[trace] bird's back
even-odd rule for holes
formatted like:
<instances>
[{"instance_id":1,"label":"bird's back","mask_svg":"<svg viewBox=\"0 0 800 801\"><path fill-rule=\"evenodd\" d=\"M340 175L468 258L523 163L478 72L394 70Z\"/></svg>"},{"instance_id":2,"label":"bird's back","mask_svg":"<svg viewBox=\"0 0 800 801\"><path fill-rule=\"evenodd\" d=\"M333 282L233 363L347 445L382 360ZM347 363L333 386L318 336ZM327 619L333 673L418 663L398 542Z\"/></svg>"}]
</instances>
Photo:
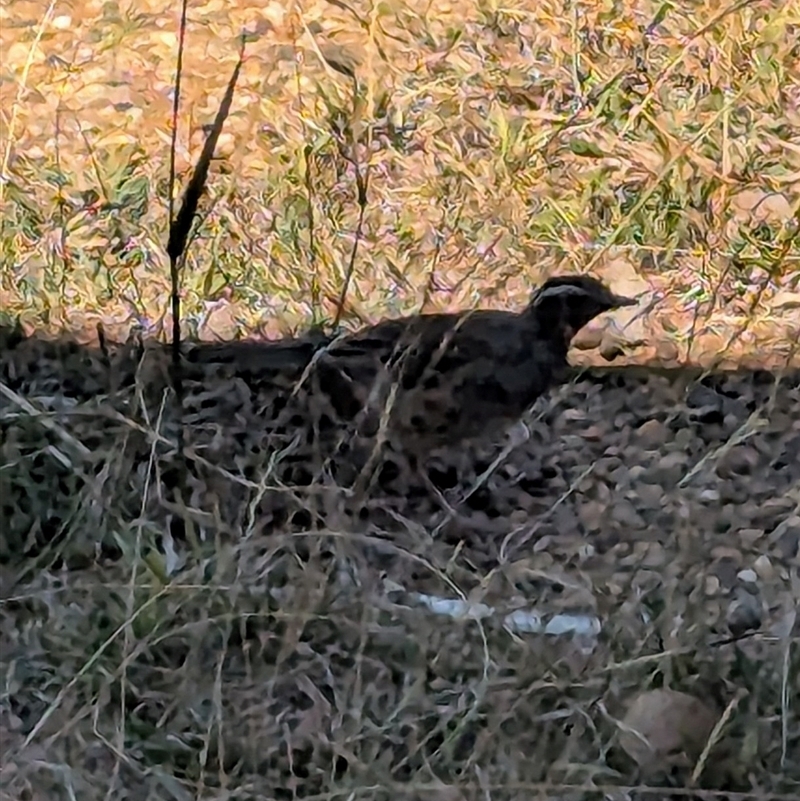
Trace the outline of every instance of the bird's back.
<instances>
[{"instance_id":1,"label":"bird's back","mask_svg":"<svg viewBox=\"0 0 800 801\"><path fill-rule=\"evenodd\" d=\"M412 439L424 448L477 436L518 417L550 385L555 371L566 363L566 350L557 353L546 340L540 339L533 320L528 315L496 310L479 310L460 314L435 314L385 321L350 336L332 346L320 363L331 395L349 399L348 407L354 410L371 404L379 414L394 384L397 394L391 418L391 429L407 442Z\"/></svg>"}]
</instances>

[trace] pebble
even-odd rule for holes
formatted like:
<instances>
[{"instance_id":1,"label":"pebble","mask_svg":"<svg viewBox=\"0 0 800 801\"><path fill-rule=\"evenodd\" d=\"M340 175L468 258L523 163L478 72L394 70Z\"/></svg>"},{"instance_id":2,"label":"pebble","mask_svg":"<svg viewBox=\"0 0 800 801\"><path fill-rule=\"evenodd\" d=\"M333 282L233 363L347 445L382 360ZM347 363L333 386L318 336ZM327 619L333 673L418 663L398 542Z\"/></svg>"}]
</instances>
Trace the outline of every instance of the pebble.
<instances>
[{"instance_id":1,"label":"pebble","mask_svg":"<svg viewBox=\"0 0 800 801\"><path fill-rule=\"evenodd\" d=\"M609 480L613 482L616 488L622 488L630 485L629 471L627 466L620 464L608 473Z\"/></svg>"},{"instance_id":2,"label":"pebble","mask_svg":"<svg viewBox=\"0 0 800 801\"><path fill-rule=\"evenodd\" d=\"M628 491L627 496L632 499L636 499L639 503L637 505L644 508L652 510L656 510L660 509L664 496L664 491L662 487L656 485L640 483L642 484L634 485L632 489Z\"/></svg>"},{"instance_id":3,"label":"pebble","mask_svg":"<svg viewBox=\"0 0 800 801\"><path fill-rule=\"evenodd\" d=\"M591 532L598 531L602 528L603 523L607 513L607 505L596 501L589 501L581 505L579 512L580 519L587 531Z\"/></svg>"},{"instance_id":4,"label":"pebble","mask_svg":"<svg viewBox=\"0 0 800 801\"><path fill-rule=\"evenodd\" d=\"M719 711L695 697L668 689L657 689L643 692L631 702L620 729L619 743L629 756L637 762L643 777L648 778L670 770L685 761L691 766L698 760L719 718Z\"/></svg>"},{"instance_id":5,"label":"pebble","mask_svg":"<svg viewBox=\"0 0 800 801\"><path fill-rule=\"evenodd\" d=\"M604 326L593 321L579 331L572 341L572 346L577 349L584 351L593 350L600 347L603 340Z\"/></svg>"},{"instance_id":6,"label":"pebble","mask_svg":"<svg viewBox=\"0 0 800 801\"><path fill-rule=\"evenodd\" d=\"M711 557L718 560L725 559L729 559L740 564L742 560L741 552L738 549L722 545L714 547L711 551Z\"/></svg>"},{"instance_id":7,"label":"pebble","mask_svg":"<svg viewBox=\"0 0 800 801\"><path fill-rule=\"evenodd\" d=\"M658 420L650 419L641 425L636 431L637 439L642 446L648 449L655 449L664 444L668 438L668 433L664 424Z\"/></svg>"},{"instance_id":8,"label":"pebble","mask_svg":"<svg viewBox=\"0 0 800 801\"><path fill-rule=\"evenodd\" d=\"M740 559L728 557L723 557L715 561L711 568L712 572L719 580L723 587L728 588L735 586L740 565Z\"/></svg>"},{"instance_id":9,"label":"pebble","mask_svg":"<svg viewBox=\"0 0 800 801\"><path fill-rule=\"evenodd\" d=\"M610 476L620 468L625 467L625 472L628 472L621 459L617 456L610 455L599 458L595 463L595 474L599 476Z\"/></svg>"},{"instance_id":10,"label":"pebble","mask_svg":"<svg viewBox=\"0 0 800 801\"><path fill-rule=\"evenodd\" d=\"M800 561L800 528L785 530L778 541L778 550L782 557L787 561L796 563Z\"/></svg>"},{"instance_id":11,"label":"pebble","mask_svg":"<svg viewBox=\"0 0 800 801\"><path fill-rule=\"evenodd\" d=\"M775 571L771 561L768 556L763 554L757 558L753 566L754 569L757 574L762 580L767 581L773 578L775 574Z\"/></svg>"},{"instance_id":12,"label":"pebble","mask_svg":"<svg viewBox=\"0 0 800 801\"><path fill-rule=\"evenodd\" d=\"M613 520L628 528L640 529L646 526L645 522L641 516L630 502L623 500L618 502L612 507L611 516Z\"/></svg>"},{"instance_id":13,"label":"pebble","mask_svg":"<svg viewBox=\"0 0 800 801\"><path fill-rule=\"evenodd\" d=\"M751 528L742 529L737 533L744 547L751 548L765 535L763 529Z\"/></svg>"},{"instance_id":14,"label":"pebble","mask_svg":"<svg viewBox=\"0 0 800 801\"><path fill-rule=\"evenodd\" d=\"M792 515L769 536L770 543L777 545L777 548L782 557L788 561L796 560L800 555L800 516L796 515Z\"/></svg>"},{"instance_id":15,"label":"pebble","mask_svg":"<svg viewBox=\"0 0 800 801\"><path fill-rule=\"evenodd\" d=\"M727 479L737 475L748 476L752 474L757 468L760 462L758 451L750 446L744 445L733 447L718 460L716 467L716 473L720 478Z\"/></svg>"},{"instance_id":16,"label":"pebble","mask_svg":"<svg viewBox=\"0 0 800 801\"><path fill-rule=\"evenodd\" d=\"M726 616L726 621L729 629L734 636L741 636L748 631L755 630L761 627L762 618L761 605L757 597L747 593L738 593L736 598L729 605Z\"/></svg>"},{"instance_id":17,"label":"pebble","mask_svg":"<svg viewBox=\"0 0 800 801\"><path fill-rule=\"evenodd\" d=\"M571 422L582 422L588 419L588 415L584 409L569 408L564 410L560 417L560 421Z\"/></svg>"},{"instance_id":18,"label":"pebble","mask_svg":"<svg viewBox=\"0 0 800 801\"><path fill-rule=\"evenodd\" d=\"M741 570L737 575L737 578L741 581L747 583L753 583L757 582L758 578L757 573L752 569L749 568Z\"/></svg>"},{"instance_id":19,"label":"pebble","mask_svg":"<svg viewBox=\"0 0 800 801\"><path fill-rule=\"evenodd\" d=\"M665 454L659 461L656 466L655 472L659 479L666 485L676 485L687 472L688 457L684 452L678 451Z\"/></svg>"},{"instance_id":20,"label":"pebble","mask_svg":"<svg viewBox=\"0 0 800 801\"><path fill-rule=\"evenodd\" d=\"M650 543L646 555L642 562L643 567L650 568L656 568L661 567L667 563L668 559L665 551L663 547L660 543L654 542L655 543Z\"/></svg>"},{"instance_id":21,"label":"pebble","mask_svg":"<svg viewBox=\"0 0 800 801\"><path fill-rule=\"evenodd\" d=\"M583 431L583 438L588 441L593 442L598 442L604 439L606 432L605 428L599 425L591 425Z\"/></svg>"},{"instance_id":22,"label":"pebble","mask_svg":"<svg viewBox=\"0 0 800 801\"><path fill-rule=\"evenodd\" d=\"M788 498L767 498L761 504L751 506L752 522L757 524L753 527L774 528L783 520L787 513L793 510L795 501Z\"/></svg>"},{"instance_id":23,"label":"pebble","mask_svg":"<svg viewBox=\"0 0 800 801\"><path fill-rule=\"evenodd\" d=\"M741 502L742 489L735 481L726 481L722 483L720 494L720 504L737 504Z\"/></svg>"}]
</instances>

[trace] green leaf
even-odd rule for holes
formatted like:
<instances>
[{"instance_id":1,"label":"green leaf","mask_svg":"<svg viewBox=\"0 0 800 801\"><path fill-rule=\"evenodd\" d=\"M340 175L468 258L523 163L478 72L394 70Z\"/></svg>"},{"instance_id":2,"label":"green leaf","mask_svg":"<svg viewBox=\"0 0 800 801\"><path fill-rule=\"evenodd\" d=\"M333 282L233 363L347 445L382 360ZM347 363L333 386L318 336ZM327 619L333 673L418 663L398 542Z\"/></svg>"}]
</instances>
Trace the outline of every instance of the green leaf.
<instances>
[{"instance_id":1,"label":"green leaf","mask_svg":"<svg viewBox=\"0 0 800 801\"><path fill-rule=\"evenodd\" d=\"M666 2L661 5L652 21L651 22L648 27L651 30L661 24L667 16L674 8L673 4L670 2Z\"/></svg>"},{"instance_id":2,"label":"green leaf","mask_svg":"<svg viewBox=\"0 0 800 801\"><path fill-rule=\"evenodd\" d=\"M582 139L574 138L569 141L569 148L574 154L582 157L595 158L604 158L607 154L596 144Z\"/></svg>"},{"instance_id":3,"label":"green leaf","mask_svg":"<svg viewBox=\"0 0 800 801\"><path fill-rule=\"evenodd\" d=\"M228 283L226 275L219 270L213 263L203 276L202 289L202 295L205 300L216 296Z\"/></svg>"}]
</instances>

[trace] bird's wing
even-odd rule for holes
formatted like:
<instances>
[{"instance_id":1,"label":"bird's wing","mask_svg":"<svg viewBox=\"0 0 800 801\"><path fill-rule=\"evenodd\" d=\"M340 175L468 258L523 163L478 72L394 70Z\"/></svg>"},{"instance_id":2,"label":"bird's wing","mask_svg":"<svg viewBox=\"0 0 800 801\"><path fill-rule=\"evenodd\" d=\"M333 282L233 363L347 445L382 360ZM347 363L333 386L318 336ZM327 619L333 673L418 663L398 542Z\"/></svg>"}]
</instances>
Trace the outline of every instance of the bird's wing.
<instances>
[{"instance_id":1,"label":"bird's wing","mask_svg":"<svg viewBox=\"0 0 800 801\"><path fill-rule=\"evenodd\" d=\"M440 405L446 406L446 394L452 395L451 410L447 415L453 422L466 427L468 421L478 427L494 417L512 417L522 412L536 397L547 389L552 368L552 357L543 343L537 342L535 334L521 316L508 312L486 310L464 318L444 351L433 355L429 369L419 383L419 388L428 395L421 403L430 405L435 394Z\"/></svg>"},{"instance_id":2,"label":"bird's wing","mask_svg":"<svg viewBox=\"0 0 800 801\"><path fill-rule=\"evenodd\" d=\"M426 359L428 364L440 374L459 374L465 370L471 370L480 365L487 369L499 366L508 358L510 350L516 353L521 338L515 325L519 316L509 312L478 310L470 313L459 315L446 326L442 325L424 341L420 359Z\"/></svg>"},{"instance_id":3,"label":"bird's wing","mask_svg":"<svg viewBox=\"0 0 800 801\"><path fill-rule=\"evenodd\" d=\"M360 375L386 367L393 372L402 371L404 384L417 379L427 366L446 333L456 325L459 316L455 314L430 314L383 321L375 325L357 332L334 344L329 350L330 357L340 363L343 368L353 375Z\"/></svg>"}]
</instances>

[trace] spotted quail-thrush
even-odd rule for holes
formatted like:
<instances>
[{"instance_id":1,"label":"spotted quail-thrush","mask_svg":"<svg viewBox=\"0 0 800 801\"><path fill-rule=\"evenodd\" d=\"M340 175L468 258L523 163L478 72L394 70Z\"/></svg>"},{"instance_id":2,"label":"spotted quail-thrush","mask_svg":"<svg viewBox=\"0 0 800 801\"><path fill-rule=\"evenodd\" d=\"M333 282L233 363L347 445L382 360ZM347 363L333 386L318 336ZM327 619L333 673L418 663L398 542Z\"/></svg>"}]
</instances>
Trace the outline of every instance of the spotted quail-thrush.
<instances>
[{"instance_id":1,"label":"spotted quail-thrush","mask_svg":"<svg viewBox=\"0 0 800 801\"><path fill-rule=\"evenodd\" d=\"M388 320L341 337L309 336L272 343L242 342L203 346L188 355L189 362L228 363L227 369L249 381L273 386L279 394L294 386L304 373L313 395L318 393L343 424L371 438L384 423L386 437L411 456L423 457L432 449L491 434L516 422L538 397L561 379L568 365L567 354L572 339L583 326L603 312L635 304L637 300L616 295L597 279L586 276L551 277L534 292L529 305L520 311L482 310L445 314L426 314Z\"/></svg>"},{"instance_id":2,"label":"spotted quail-thrush","mask_svg":"<svg viewBox=\"0 0 800 801\"><path fill-rule=\"evenodd\" d=\"M390 435L397 436L404 449L418 453L490 433L517 420L533 402L559 380L568 364L567 354L573 336L599 313L635 304L637 300L616 295L598 280L587 276L552 277L535 291L528 306L520 312L485 310L446 314L426 314L384 321L330 343L317 364L320 386L342 417L353 419L364 407L373 431L383 414ZM394 395L390 410L386 404Z\"/></svg>"}]
</instances>

